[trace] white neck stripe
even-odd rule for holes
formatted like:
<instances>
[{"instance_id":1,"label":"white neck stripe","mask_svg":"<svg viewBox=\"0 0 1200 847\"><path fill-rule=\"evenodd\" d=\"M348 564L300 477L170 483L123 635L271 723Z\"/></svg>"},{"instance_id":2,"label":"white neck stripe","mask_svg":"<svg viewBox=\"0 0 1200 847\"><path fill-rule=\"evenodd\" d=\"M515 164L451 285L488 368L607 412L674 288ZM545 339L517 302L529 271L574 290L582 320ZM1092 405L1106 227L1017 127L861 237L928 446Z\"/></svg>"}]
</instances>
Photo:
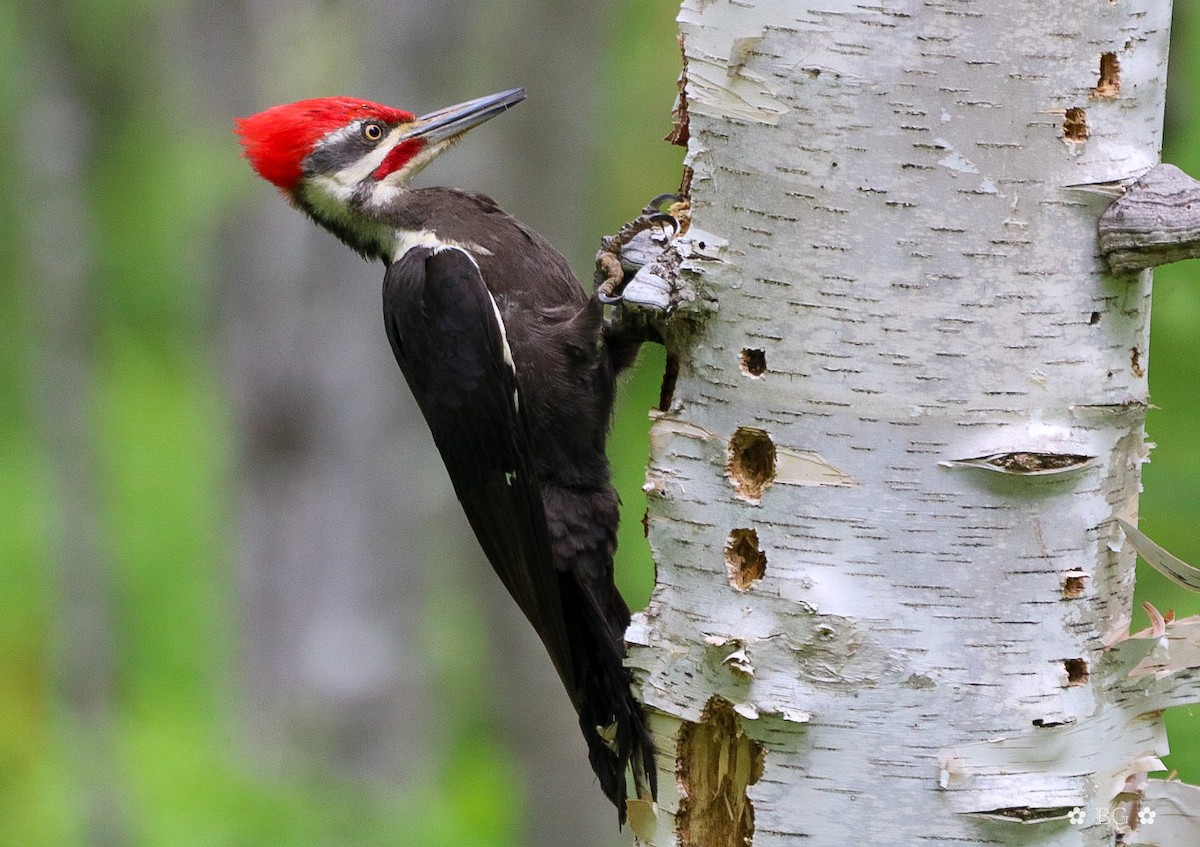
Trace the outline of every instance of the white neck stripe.
<instances>
[{"instance_id":1,"label":"white neck stripe","mask_svg":"<svg viewBox=\"0 0 1200 847\"><path fill-rule=\"evenodd\" d=\"M473 242L462 242L439 238L435 232L427 229L406 231L397 229L394 233L395 238L392 260L397 261L414 248L421 247L434 248L436 252L445 249L457 249L463 251L478 268L478 263L474 254L488 256L492 255L491 251Z\"/></svg>"}]
</instances>

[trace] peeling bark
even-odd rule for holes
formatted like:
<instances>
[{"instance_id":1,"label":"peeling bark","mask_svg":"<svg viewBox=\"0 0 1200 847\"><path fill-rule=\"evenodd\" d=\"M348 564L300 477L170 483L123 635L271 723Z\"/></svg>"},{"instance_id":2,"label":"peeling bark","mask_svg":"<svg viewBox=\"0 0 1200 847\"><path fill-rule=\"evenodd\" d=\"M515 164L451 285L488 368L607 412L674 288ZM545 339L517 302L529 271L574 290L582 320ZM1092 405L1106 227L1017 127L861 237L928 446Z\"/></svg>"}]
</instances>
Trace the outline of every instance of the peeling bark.
<instances>
[{"instance_id":1,"label":"peeling bark","mask_svg":"<svg viewBox=\"0 0 1200 847\"><path fill-rule=\"evenodd\" d=\"M1200 664L1189 622L1167 623L1162 638L1120 640L1130 623L1134 555L1115 518L1136 514L1144 438L1150 275L1112 276L1098 246L1096 225L1110 197L1079 187L1132 181L1156 164L1160 142L1170 8L1161 1L853 4L844 0L686 0L679 16L687 70L685 96L692 227L677 245L679 275L707 311L687 335L663 334L679 369L669 406L653 416L647 532L657 562L658 586L627 635L644 698L655 715L662 788L652 844L1109 844L1115 831L1133 844L1156 833L1136 812L1170 798L1172 832L1191 831L1193 794L1146 778L1166 751L1160 709L1198 699L1187 670ZM697 738L742 737L761 746L761 778L704 784L707 798L729 798L724 821L750 824L718 836L696 809ZM1173 662L1152 672L1140 663L1163 637Z\"/></svg>"}]
</instances>

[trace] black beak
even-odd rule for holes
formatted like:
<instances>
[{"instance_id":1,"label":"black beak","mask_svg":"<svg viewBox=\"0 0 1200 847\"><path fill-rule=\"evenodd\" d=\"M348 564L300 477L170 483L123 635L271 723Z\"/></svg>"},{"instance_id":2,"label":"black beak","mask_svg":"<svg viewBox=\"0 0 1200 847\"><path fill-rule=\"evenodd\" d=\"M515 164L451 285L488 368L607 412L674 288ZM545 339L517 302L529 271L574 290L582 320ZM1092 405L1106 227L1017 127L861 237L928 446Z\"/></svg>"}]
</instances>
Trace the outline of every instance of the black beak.
<instances>
[{"instance_id":1,"label":"black beak","mask_svg":"<svg viewBox=\"0 0 1200 847\"><path fill-rule=\"evenodd\" d=\"M501 113L525 98L525 88L515 88L438 110L419 117L410 127L401 139L419 138L430 144L453 138L477 126Z\"/></svg>"}]
</instances>

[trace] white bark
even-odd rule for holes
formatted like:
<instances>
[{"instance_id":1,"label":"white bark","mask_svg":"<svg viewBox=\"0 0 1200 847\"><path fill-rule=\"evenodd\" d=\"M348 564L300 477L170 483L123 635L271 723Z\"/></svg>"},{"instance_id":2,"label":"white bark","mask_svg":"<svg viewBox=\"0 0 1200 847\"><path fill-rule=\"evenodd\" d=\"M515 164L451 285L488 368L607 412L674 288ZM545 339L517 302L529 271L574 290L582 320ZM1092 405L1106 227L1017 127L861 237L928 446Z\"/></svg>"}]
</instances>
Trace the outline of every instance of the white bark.
<instances>
[{"instance_id":1,"label":"white bark","mask_svg":"<svg viewBox=\"0 0 1200 847\"><path fill-rule=\"evenodd\" d=\"M1173 831L1196 843L1187 791L1143 784L1167 748L1157 709L1197 698L1185 675L1190 629L1104 646L1128 627L1135 557L1113 518L1135 514L1144 442L1150 275L1111 277L1097 251L1096 220L1111 198L1085 186L1133 178L1158 162L1170 11L1163 0L860 3L849 0L686 0L680 15L687 65L693 224L685 267L719 305L683 358L672 407L654 421L648 482L649 536L658 566L658 587L629 636L660 744L660 810L652 843L776 845L1005 843L1108 844L1142 802L1171 802ZM1152 672L1129 673L1154 646L1177 650ZM1153 823L1125 838L1152 838Z\"/></svg>"}]
</instances>

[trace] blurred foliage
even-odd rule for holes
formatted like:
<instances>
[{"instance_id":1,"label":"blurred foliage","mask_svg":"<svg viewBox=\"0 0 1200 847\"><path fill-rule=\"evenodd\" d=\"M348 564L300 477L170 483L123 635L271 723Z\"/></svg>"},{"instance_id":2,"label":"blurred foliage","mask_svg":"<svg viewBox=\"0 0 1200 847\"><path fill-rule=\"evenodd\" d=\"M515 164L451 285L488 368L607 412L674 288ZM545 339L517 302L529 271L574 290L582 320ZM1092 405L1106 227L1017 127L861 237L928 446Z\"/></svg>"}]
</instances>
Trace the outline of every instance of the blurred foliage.
<instances>
[{"instance_id":1,"label":"blurred foliage","mask_svg":"<svg viewBox=\"0 0 1200 847\"><path fill-rule=\"evenodd\" d=\"M66 32L49 32L49 19L0 3L0 152L33 144L22 103L35 84L33 54L57 42L56 67L82 84L111 89L113 110L86 132L90 147L82 192L90 229L76 235L92 258L91 317L81 324L98 350L85 407L102 513L97 541L116 576L111 603L115 613L112 738L97 738L62 701L64 638L54 612L63 570L55 529L57 470L37 413L42 380L31 353L39 344L37 279L48 270L33 263L25 246L39 236L26 212L43 187L15 166L0 171L0 434L0 845L70 847L89 843L88 816L105 816L112 801L125 811L105 843L228 847L330 845L482 847L511 844L518 829L507 754L472 714L473 684L486 660L483 647L460 639L447 651L437 629L472 614L450 590L432 592L426 633L447 702L459 703L451 752L423 786L407 797L334 779L301 766L267 776L236 754L228 698L231 672L227 415L220 380L205 353L205 300L212 284L196 257L212 245L236 180L212 179L241 167L229 157L228 126L196 125L145 22L173 4L152 0L99 3L69 1ZM611 232L637 202L674 185L681 151L650 142L670 129L662 91L671 89L678 68L672 4L622 0L610 26L604 112L651 133L613 132L597 150L590 231ZM1200 451L1195 356L1200 356L1200 292L1191 263L1159 271L1155 289L1150 436L1159 444L1145 473L1142 525L1150 535L1189 561L1200 563ZM626 507L618 566L620 585L637 606L646 599L653 581L640 525L647 410L656 403L662 355L654 349L626 385L612 443L618 482ZM1165 158L1200 174L1200 120L1193 93L1200 90L1200 60L1180 48L1172 54L1172 97ZM1168 717L1176 753L1169 761L1189 781L1200 781L1200 721L1180 710ZM1144 570L1139 573L1138 596L1183 615L1200 613L1200 604ZM1178 3L1176 43L1200 44L1200 12ZM94 766L113 774L115 797L84 797Z\"/></svg>"}]
</instances>

